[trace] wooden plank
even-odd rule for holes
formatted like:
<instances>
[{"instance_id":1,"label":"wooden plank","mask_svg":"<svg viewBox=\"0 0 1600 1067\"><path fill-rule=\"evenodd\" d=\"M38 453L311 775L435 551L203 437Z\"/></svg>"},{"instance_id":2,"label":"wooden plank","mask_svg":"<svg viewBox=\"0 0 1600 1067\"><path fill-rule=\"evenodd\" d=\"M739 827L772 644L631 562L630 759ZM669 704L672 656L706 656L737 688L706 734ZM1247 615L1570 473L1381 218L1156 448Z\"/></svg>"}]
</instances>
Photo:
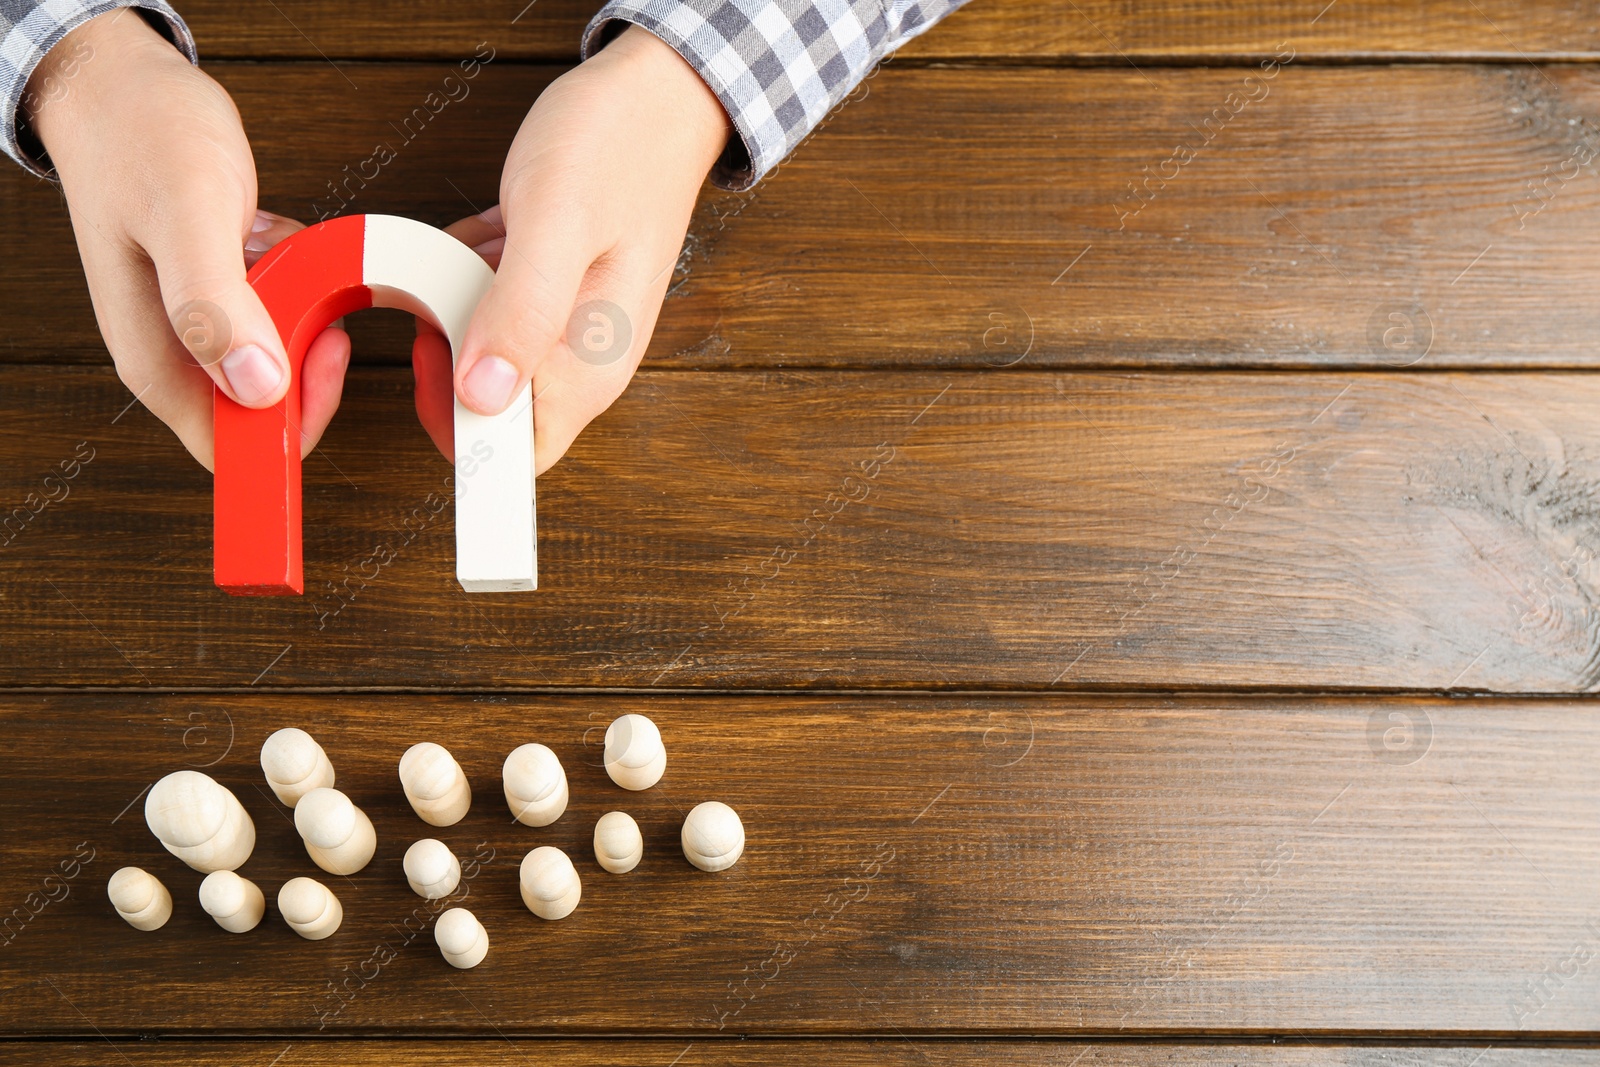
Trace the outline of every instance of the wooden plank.
<instances>
[{"instance_id":1,"label":"wooden plank","mask_svg":"<svg viewBox=\"0 0 1600 1067\"><path fill-rule=\"evenodd\" d=\"M765 183L748 194L705 194L647 360L673 367L1398 367L1594 367L1600 268L1583 250L1600 244L1600 184L1584 178L1600 151L1600 74L1587 67L1318 68L1292 63L1256 86L1267 95L1230 113L1245 74L1238 70L887 70ZM494 201L504 152L526 106L554 71L496 62L484 66L465 97L405 136L403 123L454 67L435 65L219 65L215 71L236 96L257 149L265 207L303 218L338 209L393 212L443 224ZM64 214L50 189L11 171L0 177L0 213L12 226L0 272L0 311L12 324L0 349L6 361L104 360ZM359 358L408 366L411 326L396 315L374 329L357 317ZM364 166L380 142L395 150L388 167ZM1201 146L1185 166L1173 159L1176 145Z\"/></svg>"},{"instance_id":2,"label":"wooden plank","mask_svg":"<svg viewBox=\"0 0 1600 1067\"><path fill-rule=\"evenodd\" d=\"M1494 58L1515 61L1525 56L1593 57L1600 49L1594 8L1552 1L1481 0L1468 6L1443 2L1390 4L1377 0L1315 0L1266 6L1241 0L1158 0L1137 4L1090 0L1065 5L1044 0L977 0L901 50L902 59L996 59L1029 62L1157 63L1198 59L1248 61L1288 40L1306 54L1329 58L1391 57ZM245 58L322 57L449 58L468 53L485 40L509 57L575 61L583 27L600 5L596 0L491 0L482 3L320 4L310 0L279 0L270 8L231 5L222 0L194 0L183 8L205 55Z\"/></svg>"},{"instance_id":3,"label":"wooden plank","mask_svg":"<svg viewBox=\"0 0 1600 1067\"><path fill-rule=\"evenodd\" d=\"M1572 1036L1600 1028L1594 886L1600 878L1600 721L1586 704L1531 700L1197 699L1106 697L482 696L96 693L8 695L0 704L8 755L0 790L0 900L14 916L0 959L0 1030L7 1034L396 1034L733 1036L739 1034L1184 1034L1423 1035L1463 1040ZM261 784L257 748L273 728L305 726L327 747L341 784L376 823L380 851L368 870L333 882L345 905L344 927L326 942L301 941L275 915L250 935L225 935L193 903L200 876L164 854L142 824L138 796L155 776L200 765L239 794L258 826L258 850L243 870L273 894L286 878L312 872L286 813ZM492 943L486 963L469 973L448 968L428 943L434 908L408 892L398 862L407 842L436 835L476 862L459 899L484 921ZM458 826L435 831L409 812L394 774L400 752L422 738L446 742L476 787L475 807ZM510 820L496 775L509 749L535 738L557 750L571 780L572 806L560 822L537 832ZM605 723L628 710L654 717L670 746L667 776L654 790L625 795L596 766ZM720 877L690 869L674 846L683 811L710 797L732 803L748 827L744 858ZM526 849L547 843L570 851L585 881L582 905L558 924L536 920L519 901L514 869ZM105 878L129 862L159 873L178 902L172 921L153 935L129 930L104 901ZM646 859L626 878L603 875L587 850L595 818L620 805L642 824Z\"/></svg>"},{"instance_id":4,"label":"wooden plank","mask_svg":"<svg viewBox=\"0 0 1600 1067\"><path fill-rule=\"evenodd\" d=\"M735 1067L821 1061L844 1066L931 1064L1058 1065L1062 1067L1135 1067L1157 1061L1178 1066L1223 1062L1249 1067L1259 1064L1389 1067L1398 1062L1423 1067L1459 1067L1481 1053L1483 1067L1580 1067L1600 1063L1600 1053L1587 1049L1525 1047L1402 1045L1332 1045L1299 1039L1293 1044L1087 1042L1029 1040L803 1039L676 1042L668 1040L540 1040L534 1043L487 1036L484 1040L446 1041L433 1040L245 1041L37 1041L0 1047L0 1065L34 1067L103 1067L110 1048L131 1065L182 1063L203 1067L234 1067L239 1063L271 1065L276 1054L282 1067L325 1067L407 1065L418 1067L522 1067L531 1062L567 1067L603 1062L618 1067L663 1067L681 1052L680 1067Z\"/></svg>"},{"instance_id":5,"label":"wooden plank","mask_svg":"<svg viewBox=\"0 0 1600 1067\"><path fill-rule=\"evenodd\" d=\"M211 480L105 370L10 368L0 371L0 497L13 517L0 558L0 685L409 687L572 686L815 687L1150 686L1462 689L1519 692L1589 692L1600 682L1600 635L1594 624L1600 381L1583 374L1053 374L646 372L540 484L541 588L534 594L465 596L454 583L448 471L413 420L410 373L381 368L357 372L323 451L306 465L306 597L236 600L211 585Z\"/></svg>"}]
</instances>

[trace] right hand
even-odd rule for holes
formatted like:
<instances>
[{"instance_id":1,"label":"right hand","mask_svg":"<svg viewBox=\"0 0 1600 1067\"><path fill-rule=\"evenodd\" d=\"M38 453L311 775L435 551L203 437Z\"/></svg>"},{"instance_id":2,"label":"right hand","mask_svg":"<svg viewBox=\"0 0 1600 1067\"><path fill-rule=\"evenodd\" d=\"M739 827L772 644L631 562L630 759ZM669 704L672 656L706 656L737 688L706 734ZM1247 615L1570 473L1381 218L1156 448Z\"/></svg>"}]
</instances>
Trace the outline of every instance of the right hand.
<instances>
[{"instance_id":1,"label":"right hand","mask_svg":"<svg viewBox=\"0 0 1600 1067\"><path fill-rule=\"evenodd\" d=\"M248 264L303 225L257 209L254 161L235 106L221 86L194 66L135 11L125 8L98 15L75 28L52 49L31 76L23 104L60 177L101 332L123 382L150 411L168 425L201 464L213 469L213 384L247 408L271 407L285 395L290 384L287 357L273 322L245 278ZM301 456L310 453L337 409L350 351L346 333L330 327L311 344L301 374Z\"/></svg>"},{"instance_id":2,"label":"right hand","mask_svg":"<svg viewBox=\"0 0 1600 1067\"><path fill-rule=\"evenodd\" d=\"M502 173L500 203L447 228L497 269L494 283L476 308L454 364L445 338L423 324L413 350L418 414L440 451L454 463L453 414L455 401L483 415L501 414L531 383L537 473L541 474L565 454L578 435L622 394L640 362L658 317L702 183L732 133L728 116L701 74L661 39L635 24L582 64L559 77L533 104L510 148Z\"/></svg>"}]
</instances>

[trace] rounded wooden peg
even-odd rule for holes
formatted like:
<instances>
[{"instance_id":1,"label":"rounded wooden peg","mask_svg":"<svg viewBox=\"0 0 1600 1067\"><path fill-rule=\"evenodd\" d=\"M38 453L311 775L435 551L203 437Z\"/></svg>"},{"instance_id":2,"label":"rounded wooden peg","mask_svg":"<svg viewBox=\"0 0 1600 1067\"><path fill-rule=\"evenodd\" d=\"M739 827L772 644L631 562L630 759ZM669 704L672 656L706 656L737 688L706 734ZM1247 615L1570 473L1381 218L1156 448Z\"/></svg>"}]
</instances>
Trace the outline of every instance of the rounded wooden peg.
<instances>
[{"instance_id":1,"label":"rounded wooden peg","mask_svg":"<svg viewBox=\"0 0 1600 1067\"><path fill-rule=\"evenodd\" d=\"M460 861L443 842L435 839L421 839L410 845L403 859L403 868L410 888L424 899L439 899L451 895L459 885L461 874Z\"/></svg>"},{"instance_id":2,"label":"rounded wooden peg","mask_svg":"<svg viewBox=\"0 0 1600 1067\"><path fill-rule=\"evenodd\" d=\"M619 811L605 813L596 824L593 837L593 845L596 859L602 868L611 873L626 873L635 868L642 858L643 844L641 831L636 821L626 813Z\"/></svg>"},{"instance_id":3,"label":"rounded wooden peg","mask_svg":"<svg viewBox=\"0 0 1600 1067\"><path fill-rule=\"evenodd\" d=\"M562 850L549 846L541 846L526 854L520 866L519 876L522 899L531 912L544 919L557 920L568 916L578 905L581 895L581 884L578 874L569 857Z\"/></svg>"},{"instance_id":4,"label":"rounded wooden peg","mask_svg":"<svg viewBox=\"0 0 1600 1067\"><path fill-rule=\"evenodd\" d=\"M347 875L358 872L370 862L376 847L375 831L370 820L344 793L329 787L320 787L307 793L295 807L294 819L297 830L303 838L308 854L319 867L332 874Z\"/></svg>"},{"instance_id":5,"label":"rounded wooden peg","mask_svg":"<svg viewBox=\"0 0 1600 1067\"><path fill-rule=\"evenodd\" d=\"M713 872L724 870L734 865L742 854L745 844L745 835L741 820L732 808L722 802L711 801L698 804L686 817L681 834L681 843L684 854L691 864L704 871Z\"/></svg>"},{"instance_id":6,"label":"rounded wooden peg","mask_svg":"<svg viewBox=\"0 0 1600 1067\"><path fill-rule=\"evenodd\" d=\"M260 922L265 910L264 894L256 884L231 871L218 871L210 874L201 883L199 897L202 908L225 930L236 934L253 930Z\"/></svg>"},{"instance_id":7,"label":"rounded wooden peg","mask_svg":"<svg viewBox=\"0 0 1600 1067\"><path fill-rule=\"evenodd\" d=\"M268 784L280 801L293 808L305 794L314 788L335 786L335 774L330 761L322 747L306 731L296 728L284 728L273 733L263 744L260 755L260 762Z\"/></svg>"},{"instance_id":8,"label":"rounded wooden peg","mask_svg":"<svg viewBox=\"0 0 1600 1067\"><path fill-rule=\"evenodd\" d=\"M343 907L333 893L326 886L308 877L297 877L286 882L280 889L277 899L278 908L288 925L300 936L309 940L321 940L335 933L343 921Z\"/></svg>"},{"instance_id":9,"label":"rounded wooden peg","mask_svg":"<svg viewBox=\"0 0 1600 1067\"><path fill-rule=\"evenodd\" d=\"M520 746L508 755L503 766L503 781L505 797L511 812L518 821L533 827L541 827L557 821L566 809L569 799L568 781L560 760L553 751L544 745L531 743Z\"/></svg>"},{"instance_id":10,"label":"rounded wooden peg","mask_svg":"<svg viewBox=\"0 0 1600 1067\"><path fill-rule=\"evenodd\" d=\"M659 728L648 717L638 714L626 714L613 721L608 727L605 735L604 762L607 773L618 786L635 791L647 789L656 784L663 775L666 764L666 755Z\"/></svg>"},{"instance_id":11,"label":"rounded wooden peg","mask_svg":"<svg viewBox=\"0 0 1600 1067\"><path fill-rule=\"evenodd\" d=\"M445 960L456 968L469 969L477 966L485 957L488 950L487 931L471 912L463 908L452 908L441 914L435 925L435 940Z\"/></svg>"},{"instance_id":12,"label":"rounded wooden peg","mask_svg":"<svg viewBox=\"0 0 1600 1067\"><path fill-rule=\"evenodd\" d=\"M168 851L191 867L203 873L235 869L248 861L255 843L255 828L248 814L233 793L206 774L192 770L181 770L165 776L153 786L146 797L145 814L147 825Z\"/></svg>"},{"instance_id":13,"label":"rounded wooden peg","mask_svg":"<svg viewBox=\"0 0 1600 1067\"><path fill-rule=\"evenodd\" d=\"M115 871L107 883L108 898L117 912L130 926L142 931L151 931L161 928L172 914L172 901L169 891L156 877L138 867L126 866Z\"/></svg>"},{"instance_id":14,"label":"rounded wooden peg","mask_svg":"<svg viewBox=\"0 0 1600 1067\"><path fill-rule=\"evenodd\" d=\"M424 742L412 746L403 755L399 764L399 775L405 795L418 816L431 825L445 827L459 822L469 810L471 799L470 786L460 765L444 747L431 742Z\"/></svg>"}]
</instances>

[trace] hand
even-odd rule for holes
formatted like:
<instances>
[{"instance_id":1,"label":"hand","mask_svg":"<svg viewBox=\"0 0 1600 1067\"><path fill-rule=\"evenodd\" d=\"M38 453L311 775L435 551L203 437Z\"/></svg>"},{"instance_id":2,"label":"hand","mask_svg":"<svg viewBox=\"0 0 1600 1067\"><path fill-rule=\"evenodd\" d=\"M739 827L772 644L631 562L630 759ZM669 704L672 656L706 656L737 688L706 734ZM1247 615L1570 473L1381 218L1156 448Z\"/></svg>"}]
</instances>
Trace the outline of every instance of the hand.
<instances>
[{"instance_id":1,"label":"hand","mask_svg":"<svg viewBox=\"0 0 1600 1067\"><path fill-rule=\"evenodd\" d=\"M274 405L289 388L288 362L273 322L245 280L246 265L302 225L256 209L256 176L251 152L233 102L217 83L194 67L135 12L125 8L97 16L77 27L52 49L31 77L23 104L61 179L98 322L121 379L209 470L213 465L213 382L241 404L256 408ZM313 342L302 370L302 455L310 452L336 410L350 351L344 331L330 328Z\"/></svg>"},{"instance_id":2,"label":"hand","mask_svg":"<svg viewBox=\"0 0 1600 1067\"><path fill-rule=\"evenodd\" d=\"M530 380L533 385L536 465L540 474L561 458L578 434L622 393L647 347L700 187L727 142L730 126L720 103L691 66L659 38L632 25L599 53L555 81L534 104L512 144L502 176L499 205L449 226L449 231L480 252L497 271L493 285L475 312L452 375L448 342L422 323L414 349L418 414L438 448L453 461L453 400L489 416L504 411Z\"/></svg>"}]
</instances>

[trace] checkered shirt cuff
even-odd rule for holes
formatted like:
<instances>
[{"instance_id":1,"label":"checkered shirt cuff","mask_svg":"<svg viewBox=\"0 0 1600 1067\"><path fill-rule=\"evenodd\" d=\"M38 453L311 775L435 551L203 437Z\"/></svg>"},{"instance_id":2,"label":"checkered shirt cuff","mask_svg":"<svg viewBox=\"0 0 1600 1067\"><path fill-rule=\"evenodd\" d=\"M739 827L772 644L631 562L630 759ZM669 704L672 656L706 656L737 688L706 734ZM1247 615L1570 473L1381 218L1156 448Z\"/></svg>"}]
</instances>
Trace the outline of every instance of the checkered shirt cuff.
<instances>
[{"instance_id":1,"label":"checkered shirt cuff","mask_svg":"<svg viewBox=\"0 0 1600 1067\"><path fill-rule=\"evenodd\" d=\"M723 105L738 135L712 171L716 184L735 190L750 187L782 160L890 52L935 23L966 0L609 0L588 25L582 45L585 59L629 23L640 25L675 49L701 75Z\"/></svg>"}]
</instances>

